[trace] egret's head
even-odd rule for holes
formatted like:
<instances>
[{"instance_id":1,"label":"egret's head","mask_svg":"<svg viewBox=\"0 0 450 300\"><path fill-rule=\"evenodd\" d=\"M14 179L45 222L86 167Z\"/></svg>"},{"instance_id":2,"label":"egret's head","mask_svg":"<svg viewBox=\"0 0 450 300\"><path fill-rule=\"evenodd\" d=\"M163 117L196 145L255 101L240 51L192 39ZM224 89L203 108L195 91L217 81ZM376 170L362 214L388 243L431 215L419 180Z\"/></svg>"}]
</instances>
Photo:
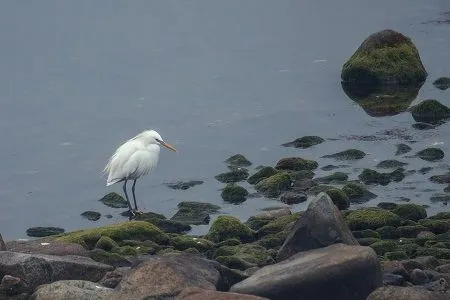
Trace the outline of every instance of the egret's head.
<instances>
[{"instance_id":1,"label":"egret's head","mask_svg":"<svg viewBox=\"0 0 450 300\"><path fill-rule=\"evenodd\" d=\"M176 152L176 149L171 145L165 142L162 138L159 133L154 130L147 130L137 136L141 138L142 138L149 144L154 144L158 145L163 146L175 152Z\"/></svg>"}]
</instances>

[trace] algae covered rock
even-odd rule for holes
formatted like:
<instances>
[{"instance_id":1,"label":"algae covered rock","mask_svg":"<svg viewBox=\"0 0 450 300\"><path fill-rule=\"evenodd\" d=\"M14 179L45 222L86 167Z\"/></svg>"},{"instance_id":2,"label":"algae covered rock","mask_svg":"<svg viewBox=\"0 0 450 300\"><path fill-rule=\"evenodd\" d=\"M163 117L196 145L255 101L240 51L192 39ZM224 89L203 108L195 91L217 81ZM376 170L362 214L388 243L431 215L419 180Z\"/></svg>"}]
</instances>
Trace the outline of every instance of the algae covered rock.
<instances>
[{"instance_id":1,"label":"algae covered rock","mask_svg":"<svg viewBox=\"0 0 450 300\"><path fill-rule=\"evenodd\" d=\"M369 246L374 249L377 254L381 256L388 252L391 252L396 250L397 246L395 242L394 241L386 240L384 241L379 241L374 243Z\"/></svg>"},{"instance_id":2,"label":"algae covered rock","mask_svg":"<svg viewBox=\"0 0 450 300\"><path fill-rule=\"evenodd\" d=\"M439 122L450 118L450 108L442 104L438 101L433 99L424 100L424 101L410 108L410 110L413 117L416 122L422 122L426 123L435 124L439 123Z\"/></svg>"},{"instance_id":3,"label":"algae covered rock","mask_svg":"<svg viewBox=\"0 0 450 300\"><path fill-rule=\"evenodd\" d=\"M197 180L191 180L189 181L180 181L168 183L166 185L170 188L176 190L186 190L195 186L203 184L203 181Z\"/></svg>"},{"instance_id":4,"label":"algae covered rock","mask_svg":"<svg viewBox=\"0 0 450 300\"><path fill-rule=\"evenodd\" d=\"M307 195L303 192L293 192L289 191L284 193L283 193L280 198L280 201L289 205L293 204L297 204L303 202L305 202L307 199Z\"/></svg>"},{"instance_id":5,"label":"algae covered rock","mask_svg":"<svg viewBox=\"0 0 450 300\"><path fill-rule=\"evenodd\" d=\"M432 147L428 148L427 148L418 152L416 153L418 154L415 155L424 160L432 162L440 160L444 158L444 153L441 149Z\"/></svg>"},{"instance_id":6,"label":"algae covered rock","mask_svg":"<svg viewBox=\"0 0 450 300\"><path fill-rule=\"evenodd\" d=\"M397 149L395 154L396 156L405 154L411 151L412 149L409 145L402 143L396 145Z\"/></svg>"},{"instance_id":7,"label":"algae covered rock","mask_svg":"<svg viewBox=\"0 0 450 300\"><path fill-rule=\"evenodd\" d=\"M411 204L407 203L409 204L403 204L399 205L394 209L391 211L396 214L402 218L408 220L417 221L421 219L424 219L428 216L424 207L416 204Z\"/></svg>"},{"instance_id":8,"label":"algae covered rock","mask_svg":"<svg viewBox=\"0 0 450 300\"><path fill-rule=\"evenodd\" d=\"M278 161L275 168L279 170L289 170L293 171L308 170L313 170L317 168L318 167L318 163L316 161L305 159L298 157L285 157L287 158L283 158Z\"/></svg>"},{"instance_id":9,"label":"algae covered rock","mask_svg":"<svg viewBox=\"0 0 450 300\"><path fill-rule=\"evenodd\" d=\"M326 140L318 136L303 136L303 137L295 139L295 140L281 145L287 147L304 148L308 148L322 143Z\"/></svg>"},{"instance_id":10,"label":"algae covered rock","mask_svg":"<svg viewBox=\"0 0 450 300\"><path fill-rule=\"evenodd\" d=\"M110 251L114 249L115 248L119 247L118 243L114 241L114 240L107 236L101 236L101 237L97 242L95 246L95 248L102 249L106 251Z\"/></svg>"},{"instance_id":11,"label":"algae covered rock","mask_svg":"<svg viewBox=\"0 0 450 300\"><path fill-rule=\"evenodd\" d=\"M101 237L105 236L109 237L115 241L130 240L150 240L155 242L158 244L166 244L169 240L168 235L152 224L144 221L127 221L129 222L124 222L91 229L76 231L64 234L56 238L58 241L81 244L83 246L88 249L92 249Z\"/></svg>"},{"instance_id":12,"label":"algae covered rock","mask_svg":"<svg viewBox=\"0 0 450 300\"><path fill-rule=\"evenodd\" d=\"M324 158L331 158L339 160L358 160L364 158L366 154L363 151L355 149L349 149L337 153L321 156Z\"/></svg>"},{"instance_id":13,"label":"algae covered rock","mask_svg":"<svg viewBox=\"0 0 450 300\"><path fill-rule=\"evenodd\" d=\"M57 227L42 227L38 226L40 227L32 227L27 229L26 232L28 236L33 237L43 237L61 234L62 232L63 234L65 230L61 228Z\"/></svg>"},{"instance_id":14,"label":"algae covered rock","mask_svg":"<svg viewBox=\"0 0 450 300\"><path fill-rule=\"evenodd\" d=\"M386 29L375 33L366 38L355 52L344 65L342 70L341 77L342 81L360 84L400 84L404 85L422 82L426 79L427 73L421 61L418 50L409 38L400 33L390 29Z\"/></svg>"},{"instance_id":15,"label":"algae covered rock","mask_svg":"<svg viewBox=\"0 0 450 300\"><path fill-rule=\"evenodd\" d=\"M183 201L178 204L178 210L172 218L170 219L184 224L191 225L209 224L210 218L210 214L218 212L221 207L210 203L203 202L187 201Z\"/></svg>"},{"instance_id":16,"label":"algae covered rock","mask_svg":"<svg viewBox=\"0 0 450 300\"><path fill-rule=\"evenodd\" d=\"M441 77L437 79L433 82L433 85L439 89L444 90L450 88L450 78L448 77Z\"/></svg>"},{"instance_id":17,"label":"algae covered rock","mask_svg":"<svg viewBox=\"0 0 450 300\"><path fill-rule=\"evenodd\" d=\"M272 257L269 251L265 248L259 245L255 244L241 244L243 245L231 246L227 246L217 249L215 253L216 260L227 267L242 270L257 266L264 266L274 262Z\"/></svg>"},{"instance_id":18,"label":"algae covered rock","mask_svg":"<svg viewBox=\"0 0 450 300\"><path fill-rule=\"evenodd\" d=\"M314 180L318 183L326 184L335 183L340 183L344 182L348 180L348 176L346 173L340 172L333 172L335 173L322 177L317 178Z\"/></svg>"},{"instance_id":19,"label":"algae covered rock","mask_svg":"<svg viewBox=\"0 0 450 300\"><path fill-rule=\"evenodd\" d=\"M384 186L389 184L392 180L393 181L397 182L403 180L404 176L406 175L402 172L405 171L401 168L399 168L391 172L386 173L382 173L375 170L369 169L364 169L358 177L363 183L368 184L379 184Z\"/></svg>"},{"instance_id":20,"label":"algae covered rock","mask_svg":"<svg viewBox=\"0 0 450 300\"><path fill-rule=\"evenodd\" d=\"M111 192L99 200L101 202L105 205L114 208L128 208L128 204L126 200L120 195L116 193L112 192Z\"/></svg>"},{"instance_id":21,"label":"algae covered rock","mask_svg":"<svg viewBox=\"0 0 450 300\"><path fill-rule=\"evenodd\" d=\"M238 204L244 202L249 193L246 189L242 187L235 184L229 184L222 190L221 195L222 199L227 202Z\"/></svg>"},{"instance_id":22,"label":"algae covered rock","mask_svg":"<svg viewBox=\"0 0 450 300\"><path fill-rule=\"evenodd\" d=\"M235 154L237 155L234 155L225 160L226 163L230 165L241 167L249 166L252 164L244 155L240 154Z\"/></svg>"},{"instance_id":23,"label":"algae covered rock","mask_svg":"<svg viewBox=\"0 0 450 300\"><path fill-rule=\"evenodd\" d=\"M282 172L271 176L258 182L255 186L256 190L263 193L266 197L273 198L278 197L282 191L288 190L291 185L291 180L289 174L284 172Z\"/></svg>"},{"instance_id":24,"label":"algae covered rock","mask_svg":"<svg viewBox=\"0 0 450 300\"><path fill-rule=\"evenodd\" d=\"M300 218L300 214L298 213L293 213L293 214L281 217L280 217L269 222L263 226L258 230L258 236L261 237L271 234L275 234L288 230L290 230L296 221Z\"/></svg>"},{"instance_id":25,"label":"algae covered rock","mask_svg":"<svg viewBox=\"0 0 450 300\"><path fill-rule=\"evenodd\" d=\"M408 163L403 162L396 160L384 160L380 162L375 166L378 168L386 169L395 168L393 169L397 168L402 167L407 165Z\"/></svg>"},{"instance_id":26,"label":"algae covered rock","mask_svg":"<svg viewBox=\"0 0 450 300\"><path fill-rule=\"evenodd\" d=\"M234 168L232 169L228 172L221 173L215 176L215 179L223 183L232 183L242 181L247 179L249 175L248 171L244 168L241 168L237 167L239 168Z\"/></svg>"},{"instance_id":27,"label":"algae covered rock","mask_svg":"<svg viewBox=\"0 0 450 300\"><path fill-rule=\"evenodd\" d=\"M430 181L434 182L435 183L441 184L445 184L449 183L450 185L450 172L440 175L434 175L430 177Z\"/></svg>"},{"instance_id":28,"label":"algae covered rock","mask_svg":"<svg viewBox=\"0 0 450 300\"><path fill-rule=\"evenodd\" d=\"M349 199L346 193L342 190L337 188L332 188L334 189L327 190L326 193L331 199L334 204L340 210L344 210L348 208L350 204Z\"/></svg>"},{"instance_id":29,"label":"algae covered rock","mask_svg":"<svg viewBox=\"0 0 450 300\"><path fill-rule=\"evenodd\" d=\"M353 211L345 216L346 221L348 224L351 230L376 229L387 225L392 226L399 226L401 222L401 218L397 215L389 211L383 209L377 208L363 208Z\"/></svg>"},{"instance_id":30,"label":"algae covered rock","mask_svg":"<svg viewBox=\"0 0 450 300\"><path fill-rule=\"evenodd\" d=\"M170 236L170 244L177 250L186 250L190 248L192 248L196 249L201 252L204 252L210 250L214 247L214 243L206 239L202 238L195 237L175 234Z\"/></svg>"},{"instance_id":31,"label":"algae covered rock","mask_svg":"<svg viewBox=\"0 0 450 300\"><path fill-rule=\"evenodd\" d=\"M272 167L266 166L261 168L258 171L247 179L247 182L251 184L255 184L264 179L272 176L276 174L278 171Z\"/></svg>"},{"instance_id":32,"label":"algae covered rock","mask_svg":"<svg viewBox=\"0 0 450 300\"><path fill-rule=\"evenodd\" d=\"M239 219L231 216L219 216L212 224L208 233L205 237L206 238L216 243L235 238L243 242L248 242L254 240L254 232L247 226L241 223Z\"/></svg>"},{"instance_id":33,"label":"algae covered rock","mask_svg":"<svg viewBox=\"0 0 450 300\"><path fill-rule=\"evenodd\" d=\"M91 221L96 221L100 219L101 215L99 212L91 211L86 211L82 213L81 214L82 217L87 219Z\"/></svg>"},{"instance_id":34,"label":"algae covered rock","mask_svg":"<svg viewBox=\"0 0 450 300\"><path fill-rule=\"evenodd\" d=\"M350 203L363 203L377 197L374 193L370 192L364 185L352 182L350 182L345 184L342 188L342 189L347 195Z\"/></svg>"}]
</instances>

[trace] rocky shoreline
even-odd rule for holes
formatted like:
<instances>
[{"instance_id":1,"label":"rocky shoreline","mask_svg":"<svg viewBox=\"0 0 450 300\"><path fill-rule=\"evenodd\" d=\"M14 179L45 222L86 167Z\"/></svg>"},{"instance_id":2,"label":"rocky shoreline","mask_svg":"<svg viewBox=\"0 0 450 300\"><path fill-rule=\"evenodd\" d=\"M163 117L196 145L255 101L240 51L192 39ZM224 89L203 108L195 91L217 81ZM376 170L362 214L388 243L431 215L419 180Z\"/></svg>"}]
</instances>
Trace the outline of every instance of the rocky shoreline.
<instances>
[{"instance_id":1,"label":"rocky shoreline","mask_svg":"<svg viewBox=\"0 0 450 300\"><path fill-rule=\"evenodd\" d=\"M383 186L399 182L414 172L428 177L429 182L445 185L442 192L430 199L446 207L450 190L450 173L426 175L433 167L425 167L419 170L408 170L406 158L417 158L430 163L442 161L446 154L438 147L429 147L412 154L412 148L406 144L398 144L396 152L370 169L361 170L356 180L349 180L349 174L338 170L366 157L363 151L351 148L322 156L339 163L320 166L318 162L299 156L281 158L274 166L258 166L253 173L247 169L253 164L243 155L237 154L225 160L228 169L214 178L224 185L220 193L224 202L238 205L253 197L265 197L284 203L286 207L270 209L243 222L234 216L220 215L211 222L211 215L220 213L220 206L209 203L183 201L178 204L178 211L169 219L158 213L144 212L131 221L71 232L55 227L38 227L27 229L27 235L39 238L28 241L11 241L4 243L0 235L0 299L249 299L344 299L348 300L417 299L450 299L450 212L444 211L429 217L424 206L412 203L381 202L375 207L354 208L378 196L369 190L374 184ZM422 64L417 50L409 38L389 29L374 34L365 40L343 68L342 75L344 90L359 99L359 104L374 116L395 114L408 109L415 121L414 128L422 130L437 128L450 118L450 109L436 100L427 100L408 108L428 74ZM280 146L302 149L319 146L327 140L310 134L286 143ZM119 194L111 193L99 200L111 208L127 208L126 202ZM199 181L167 183L170 189L184 190L203 183ZM187 234L193 226L212 223L207 234L196 236ZM98 212L86 211L80 216L95 222L102 216ZM310 201L305 211L293 212L289 205ZM443 77L435 82L436 87L446 90L449 80ZM363 94L354 87L371 84L370 93ZM319 168L330 173L317 178L314 171ZM399 52L404 59L380 62L398 57ZM246 188L240 183L246 181L252 188ZM381 65L389 66L385 71Z\"/></svg>"}]
</instances>

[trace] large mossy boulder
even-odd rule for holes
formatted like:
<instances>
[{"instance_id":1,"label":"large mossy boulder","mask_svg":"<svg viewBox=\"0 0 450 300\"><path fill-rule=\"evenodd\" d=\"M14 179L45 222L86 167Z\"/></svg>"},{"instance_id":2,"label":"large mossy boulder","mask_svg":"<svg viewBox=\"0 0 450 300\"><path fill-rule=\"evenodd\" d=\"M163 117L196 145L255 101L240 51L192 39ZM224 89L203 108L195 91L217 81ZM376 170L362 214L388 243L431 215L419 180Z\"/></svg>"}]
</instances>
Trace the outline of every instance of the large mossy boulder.
<instances>
[{"instance_id":1,"label":"large mossy boulder","mask_svg":"<svg viewBox=\"0 0 450 300\"><path fill-rule=\"evenodd\" d=\"M224 188L221 193L221 196L224 201L236 204L239 204L245 201L249 193L248 192L244 187L239 186L235 184L227 184Z\"/></svg>"},{"instance_id":2,"label":"large mossy boulder","mask_svg":"<svg viewBox=\"0 0 450 300\"><path fill-rule=\"evenodd\" d=\"M114 192L111 192L103 197L98 201L102 202L105 205L114 208L127 208L128 206L128 204L126 200L120 195Z\"/></svg>"},{"instance_id":3,"label":"large mossy boulder","mask_svg":"<svg viewBox=\"0 0 450 300\"><path fill-rule=\"evenodd\" d=\"M254 174L247 179L247 182L251 184L256 184L260 181L264 179L272 176L279 172L278 171L272 167L268 166L265 166L260 169Z\"/></svg>"},{"instance_id":4,"label":"large mossy boulder","mask_svg":"<svg viewBox=\"0 0 450 300\"><path fill-rule=\"evenodd\" d=\"M236 167L234 167L228 172L221 173L215 176L215 179L223 183L232 183L242 181L247 179L249 175L248 171L244 168Z\"/></svg>"},{"instance_id":5,"label":"large mossy boulder","mask_svg":"<svg viewBox=\"0 0 450 300\"><path fill-rule=\"evenodd\" d=\"M443 151L440 149L438 148L431 147L424 149L416 153L416 156L424 160L432 162L437 161L443 159L445 155Z\"/></svg>"},{"instance_id":6,"label":"large mossy boulder","mask_svg":"<svg viewBox=\"0 0 450 300\"><path fill-rule=\"evenodd\" d=\"M236 154L232 156L225 160L226 163L233 166L244 167L249 166L252 164L244 155L240 154Z\"/></svg>"},{"instance_id":7,"label":"large mossy boulder","mask_svg":"<svg viewBox=\"0 0 450 300\"><path fill-rule=\"evenodd\" d=\"M349 182L342 187L342 189L347 195L350 203L364 203L372 199L377 197L378 196L371 192L362 184L357 183L353 182Z\"/></svg>"},{"instance_id":8,"label":"large mossy boulder","mask_svg":"<svg viewBox=\"0 0 450 300\"><path fill-rule=\"evenodd\" d=\"M342 190L337 188L332 188L334 189L327 190L326 193L331 199L335 206L340 210L344 210L348 208L350 204L349 199L346 193Z\"/></svg>"},{"instance_id":9,"label":"large mossy boulder","mask_svg":"<svg viewBox=\"0 0 450 300\"><path fill-rule=\"evenodd\" d=\"M168 235L152 224L144 221L128 221L121 223L95 228L71 232L60 236L56 238L58 241L72 243L76 243L80 244L87 249L92 249L103 236L106 236L117 242L125 240L137 240L141 241L148 240L152 241L158 244L168 244L169 239Z\"/></svg>"},{"instance_id":10,"label":"large mossy boulder","mask_svg":"<svg viewBox=\"0 0 450 300\"><path fill-rule=\"evenodd\" d=\"M369 84L373 85L382 84L398 84L407 85L426 81L427 73L421 61L418 50L409 38L398 32L388 29L374 33L366 38L355 52L344 65L342 70L341 77L342 81L358 84Z\"/></svg>"},{"instance_id":11,"label":"large mossy boulder","mask_svg":"<svg viewBox=\"0 0 450 300\"><path fill-rule=\"evenodd\" d=\"M242 242L246 242L253 241L255 235L253 231L247 226L241 223L239 219L231 216L219 216L212 224L208 233L205 237L211 241L217 243L230 239L237 239Z\"/></svg>"},{"instance_id":12,"label":"large mossy boulder","mask_svg":"<svg viewBox=\"0 0 450 300\"><path fill-rule=\"evenodd\" d=\"M273 198L280 196L281 192L287 190L291 185L291 180L289 174L285 172L281 172L260 181L254 186L256 190L263 193L266 197Z\"/></svg>"},{"instance_id":13,"label":"large mossy boulder","mask_svg":"<svg viewBox=\"0 0 450 300\"><path fill-rule=\"evenodd\" d=\"M413 117L416 122L421 122L433 124L436 124L442 121L450 118L450 108L442 104L438 101L433 99L424 100L424 101L410 108L410 110Z\"/></svg>"},{"instance_id":14,"label":"large mossy boulder","mask_svg":"<svg viewBox=\"0 0 450 300\"><path fill-rule=\"evenodd\" d=\"M427 215L425 208L421 205L413 204L407 203L409 204L402 204L397 206L392 212L404 219L407 220L417 221L421 219L426 219Z\"/></svg>"},{"instance_id":15,"label":"large mossy boulder","mask_svg":"<svg viewBox=\"0 0 450 300\"><path fill-rule=\"evenodd\" d=\"M346 215L345 218L351 230L376 229L385 226L399 226L402 220L399 216L389 211L383 209L377 208L361 208L363 209L358 209Z\"/></svg>"},{"instance_id":16,"label":"large mossy boulder","mask_svg":"<svg viewBox=\"0 0 450 300\"><path fill-rule=\"evenodd\" d=\"M316 161L305 159L298 157L285 157L287 158L283 158L278 161L275 168L279 170L301 171L302 170L313 170L317 168L318 167L318 163Z\"/></svg>"}]
</instances>

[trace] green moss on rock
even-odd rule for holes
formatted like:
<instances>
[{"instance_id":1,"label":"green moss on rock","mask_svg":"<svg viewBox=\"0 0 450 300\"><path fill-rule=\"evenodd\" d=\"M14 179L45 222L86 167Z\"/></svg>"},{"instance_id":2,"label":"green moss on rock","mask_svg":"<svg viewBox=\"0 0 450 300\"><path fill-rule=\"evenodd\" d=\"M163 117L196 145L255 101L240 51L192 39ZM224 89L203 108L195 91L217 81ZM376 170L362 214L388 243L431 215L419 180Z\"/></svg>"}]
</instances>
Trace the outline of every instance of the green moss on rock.
<instances>
[{"instance_id":1,"label":"green moss on rock","mask_svg":"<svg viewBox=\"0 0 450 300\"><path fill-rule=\"evenodd\" d=\"M396 243L394 241L384 240L386 241L382 241L376 242L370 245L371 249L372 247L378 255L383 256L385 253L395 251L397 247Z\"/></svg>"},{"instance_id":2,"label":"green moss on rock","mask_svg":"<svg viewBox=\"0 0 450 300\"><path fill-rule=\"evenodd\" d=\"M396 156L405 154L411 151L412 149L409 145L402 143L398 144L397 143L397 147L395 155L396 155Z\"/></svg>"},{"instance_id":3,"label":"green moss on rock","mask_svg":"<svg viewBox=\"0 0 450 300\"><path fill-rule=\"evenodd\" d=\"M417 221L421 219L426 219L427 215L425 208L419 205L415 204L411 204L407 203L409 204L403 204L399 205L394 209L391 211L396 214L402 218L408 220Z\"/></svg>"},{"instance_id":4,"label":"green moss on rock","mask_svg":"<svg viewBox=\"0 0 450 300\"><path fill-rule=\"evenodd\" d=\"M102 249L106 251L110 251L114 249L115 248L119 247L119 246L114 240L107 236L102 236L97 242L95 246L95 248L97 248Z\"/></svg>"},{"instance_id":5,"label":"green moss on rock","mask_svg":"<svg viewBox=\"0 0 450 300\"><path fill-rule=\"evenodd\" d=\"M424 101L410 108L410 110L413 117L416 122L421 122L433 124L436 124L446 119L450 118L450 108L442 104L438 101L433 99L424 100Z\"/></svg>"},{"instance_id":6,"label":"green moss on rock","mask_svg":"<svg viewBox=\"0 0 450 300\"><path fill-rule=\"evenodd\" d=\"M96 221L100 219L101 215L99 212L91 211L86 211L82 213L81 212L81 216L86 219L92 221Z\"/></svg>"},{"instance_id":7,"label":"green moss on rock","mask_svg":"<svg viewBox=\"0 0 450 300\"><path fill-rule=\"evenodd\" d=\"M397 208L398 206L398 204L391 202L381 202L377 204L377 208L378 207L382 209L389 210L393 210Z\"/></svg>"},{"instance_id":8,"label":"green moss on rock","mask_svg":"<svg viewBox=\"0 0 450 300\"><path fill-rule=\"evenodd\" d=\"M393 251L391 252L387 252L384 254L384 258L388 260L404 260L409 258L406 252L404 251Z\"/></svg>"},{"instance_id":9,"label":"green moss on rock","mask_svg":"<svg viewBox=\"0 0 450 300\"><path fill-rule=\"evenodd\" d=\"M229 239L236 238L242 242L246 242L254 240L254 232L247 226L241 223L239 219L231 216L219 216L214 222L211 226L209 232L205 237L210 240L216 243Z\"/></svg>"},{"instance_id":10,"label":"green moss on rock","mask_svg":"<svg viewBox=\"0 0 450 300\"><path fill-rule=\"evenodd\" d=\"M450 212L440 212L435 215L430 217L430 219L450 219Z\"/></svg>"},{"instance_id":11,"label":"green moss on rock","mask_svg":"<svg viewBox=\"0 0 450 300\"><path fill-rule=\"evenodd\" d=\"M364 208L353 211L346 216L346 220L351 230L376 229L385 226L399 226L401 222L401 218L395 214L389 211L377 208Z\"/></svg>"},{"instance_id":12,"label":"green moss on rock","mask_svg":"<svg viewBox=\"0 0 450 300\"><path fill-rule=\"evenodd\" d=\"M131 265L131 262L121 255L116 253L106 251L102 249L94 249L89 252L89 257L94 260L98 262L110 265L117 267L122 267Z\"/></svg>"},{"instance_id":13,"label":"green moss on rock","mask_svg":"<svg viewBox=\"0 0 450 300\"><path fill-rule=\"evenodd\" d=\"M275 168L278 170L288 170L292 171L309 170L313 170L317 168L318 167L318 163L316 161L305 159L298 157L285 157L287 158L283 158L278 161Z\"/></svg>"},{"instance_id":14,"label":"green moss on rock","mask_svg":"<svg viewBox=\"0 0 450 300\"><path fill-rule=\"evenodd\" d=\"M450 88L450 78L448 77L441 77L437 79L433 82L433 84L434 86L441 90L445 90L449 88Z\"/></svg>"},{"instance_id":15,"label":"green moss on rock","mask_svg":"<svg viewBox=\"0 0 450 300\"><path fill-rule=\"evenodd\" d=\"M247 179L249 175L248 171L246 169L242 168L233 168L231 171L227 172L221 173L215 176L215 179L223 183L232 183L242 181Z\"/></svg>"},{"instance_id":16,"label":"green moss on rock","mask_svg":"<svg viewBox=\"0 0 450 300\"><path fill-rule=\"evenodd\" d=\"M348 208L350 204L349 201L349 199L346 193L340 189L336 188L332 188L334 189L327 190L326 192L336 206L340 210L344 210Z\"/></svg>"},{"instance_id":17,"label":"green moss on rock","mask_svg":"<svg viewBox=\"0 0 450 300\"><path fill-rule=\"evenodd\" d=\"M340 183L344 182L348 180L348 176L346 173L340 172L333 172L335 173L322 177L317 178L314 180L318 183L326 184L335 183Z\"/></svg>"},{"instance_id":18,"label":"green moss on rock","mask_svg":"<svg viewBox=\"0 0 450 300\"><path fill-rule=\"evenodd\" d=\"M265 225L273 221L274 219L273 217L263 216L253 216L249 218L244 224L251 228L251 229L256 231L258 230Z\"/></svg>"},{"instance_id":19,"label":"green moss on rock","mask_svg":"<svg viewBox=\"0 0 450 300\"><path fill-rule=\"evenodd\" d=\"M398 227L390 226L384 226L382 227L381 227L376 230L379 235L382 239L396 239L400 237L400 233L397 228Z\"/></svg>"},{"instance_id":20,"label":"green moss on rock","mask_svg":"<svg viewBox=\"0 0 450 300\"><path fill-rule=\"evenodd\" d=\"M252 164L244 155L240 154L236 154L232 156L225 160L225 162L231 165L236 166L242 167L249 166Z\"/></svg>"},{"instance_id":21,"label":"green moss on rock","mask_svg":"<svg viewBox=\"0 0 450 300\"><path fill-rule=\"evenodd\" d=\"M435 175L430 177L430 181L435 183L442 184L446 184L450 183L450 172L446 172L448 173L440 175Z\"/></svg>"},{"instance_id":22,"label":"green moss on rock","mask_svg":"<svg viewBox=\"0 0 450 300\"><path fill-rule=\"evenodd\" d=\"M419 256L432 256L438 259L450 259L450 249L433 247L425 248L426 247L421 248L423 247L416 249L416 255Z\"/></svg>"},{"instance_id":23,"label":"green moss on rock","mask_svg":"<svg viewBox=\"0 0 450 300\"><path fill-rule=\"evenodd\" d=\"M300 215L299 213L293 213L293 214L286 216L281 217L276 219L261 227L258 231L258 236L261 237L265 236L269 234L275 234L289 229L291 225L292 225L299 219Z\"/></svg>"},{"instance_id":24,"label":"green moss on rock","mask_svg":"<svg viewBox=\"0 0 450 300\"><path fill-rule=\"evenodd\" d=\"M126 200L120 195L114 192L111 192L99 200L101 202L105 205L114 208L128 208L128 204Z\"/></svg>"},{"instance_id":25,"label":"green moss on rock","mask_svg":"<svg viewBox=\"0 0 450 300\"><path fill-rule=\"evenodd\" d=\"M421 225L415 225L411 226L401 226L397 228L397 229L399 233L400 237L415 238L418 234L419 233L427 230L427 228Z\"/></svg>"},{"instance_id":26,"label":"green moss on rock","mask_svg":"<svg viewBox=\"0 0 450 300\"><path fill-rule=\"evenodd\" d=\"M377 197L378 196L371 192L363 185L358 183L350 182L345 184L342 188L342 190L347 194L350 203L364 203L372 199Z\"/></svg>"},{"instance_id":27,"label":"green moss on rock","mask_svg":"<svg viewBox=\"0 0 450 300\"><path fill-rule=\"evenodd\" d=\"M379 233L377 231L370 229L363 229L365 230L352 231L353 236L356 238L374 238L379 239L380 237Z\"/></svg>"},{"instance_id":28,"label":"green moss on rock","mask_svg":"<svg viewBox=\"0 0 450 300\"><path fill-rule=\"evenodd\" d=\"M244 202L249 193L246 189L242 187L235 184L227 184L227 186L222 190L221 195L222 199L227 202L238 204Z\"/></svg>"},{"instance_id":29,"label":"green moss on rock","mask_svg":"<svg viewBox=\"0 0 450 300\"><path fill-rule=\"evenodd\" d=\"M283 144L282 146L288 147L303 148L307 148L323 143L325 140L323 138L316 136L303 136L303 137L295 139L294 141Z\"/></svg>"},{"instance_id":30,"label":"green moss on rock","mask_svg":"<svg viewBox=\"0 0 450 300\"><path fill-rule=\"evenodd\" d=\"M194 248L201 252L204 252L210 250L214 248L214 243L206 239L202 238L195 237L182 235L173 234L170 238L170 244L177 250L185 250L190 248Z\"/></svg>"},{"instance_id":31,"label":"green moss on rock","mask_svg":"<svg viewBox=\"0 0 450 300\"><path fill-rule=\"evenodd\" d=\"M346 82L350 82L360 84L400 84L405 85L424 81L427 77L427 73L421 61L418 50L409 38L398 32L388 29L374 33L366 38L355 52L344 65L341 74L341 79Z\"/></svg>"},{"instance_id":32,"label":"green moss on rock","mask_svg":"<svg viewBox=\"0 0 450 300\"><path fill-rule=\"evenodd\" d=\"M150 240L162 245L169 241L167 234L163 232L158 228L152 224L144 221L129 221L116 224L95 228L71 232L60 236L56 240L63 242L76 243L80 244L86 248L91 249L94 247L97 242L102 236L106 236L116 241L127 240Z\"/></svg>"},{"instance_id":33,"label":"green moss on rock","mask_svg":"<svg viewBox=\"0 0 450 300\"><path fill-rule=\"evenodd\" d=\"M450 230L450 220L427 219L426 219L424 219L419 221L419 224L425 227L426 227L432 232L436 234L440 234L445 233L449 230Z\"/></svg>"},{"instance_id":34,"label":"green moss on rock","mask_svg":"<svg viewBox=\"0 0 450 300\"><path fill-rule=\"evenodd\" d=\"M324 158L331 158L339 160L358 160L364 158L366 154L363 151L355 149L349 149L340 152L328 155L322 156Z\"/></svg>"},{"instance_id":35,"label":"green moss on rock","mask_svg":"<svg viewBox=\"0 0 450 300\"><path fill-rule=\"evenodd\" d=\"M225 265L231 268L235 268L243 270L247 269L249 265L256 266L263 266L274 262L272 256L269 251L265 248L259 245L255 244L244 244L236 246L230 246L222 247L216 250L215 254L216 260Z\"/></svg>"},{"instance_id":36,"label":"green moss on rock","mask_svg":"<svg viewBox=\"0 0 450 300\"><path fill-rule=\"evenodd\" d=\"M278 197L282 191L287 190L291 185L291 180L289 176L286 172L281 172L283 173L278 173L272 176L262 180L255 185L256 190L263 193L266 197L273 198Z\"/></svg>"},{"instance_id":37,"label":"green moss on rock","mask_svg":"<svg viewBox=\"0 0 450 300\"><path fill-rule=\"evenodd\" d=\"M407 165L408 163L403 162L396 160L384 160L380 162L375 166L378 168L386 169L397 168L402 167Z\"/></svg>"},{"instance_id":38,"label":"green moss on rock","mask_svg":"<svg viewBox=\"0 0 450 300\"><path fill-rule=\"evenodd\" d=\"M270 177L274 175L279 172L275 169L275 168L267 166L260 168L255 174L254 174L247 179L247 182L251 184L256 184L260 181L266 178Z\"/></svg>"}]
</instances>

